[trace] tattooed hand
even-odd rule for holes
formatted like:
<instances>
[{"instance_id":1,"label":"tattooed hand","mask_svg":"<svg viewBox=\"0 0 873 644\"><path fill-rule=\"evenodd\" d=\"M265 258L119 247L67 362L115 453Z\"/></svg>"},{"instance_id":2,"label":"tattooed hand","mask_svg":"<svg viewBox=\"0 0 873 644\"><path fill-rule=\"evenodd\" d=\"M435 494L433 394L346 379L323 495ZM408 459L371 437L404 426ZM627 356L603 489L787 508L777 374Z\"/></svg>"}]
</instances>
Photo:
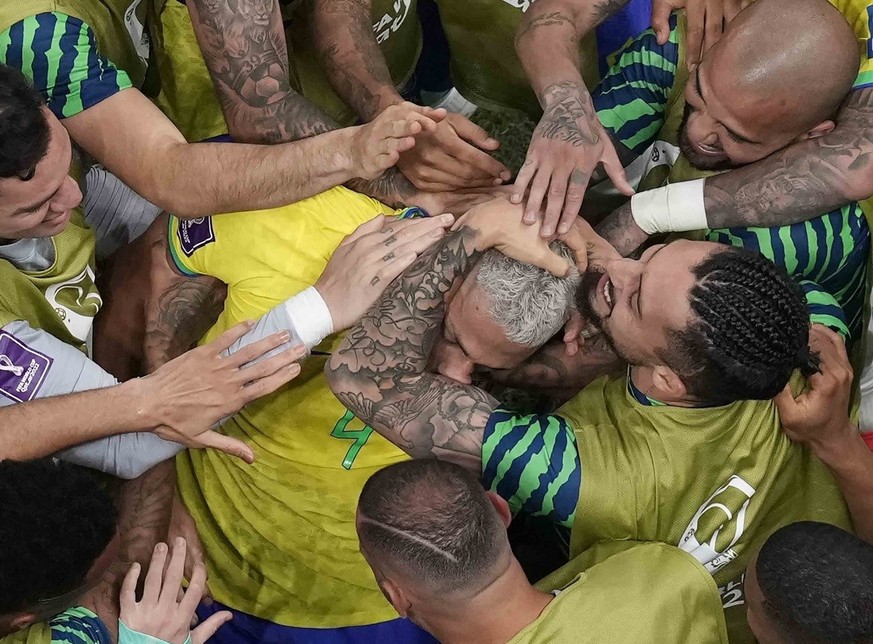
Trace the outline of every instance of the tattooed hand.
<instances>
[{"instance_id":1,"label":"tattooed hand","mask_svg":"<svg viewBox=\"0 0 873 644\"><path fill-rule=\"evenodd\" d=\"M510 179L512 173L502 164L488 154L499 148L499 142L489 137L485 131L461 114L450 113L436 128L418 137L414 148L401 155L398 167L418 189L434 192L447 191L463 188L482 187L498 185Z\"/></svg>"},{"instance_id":2,"label":"tattooed hand","mask_svg":"<svg viewBox=\"0 0 873 644\"><path fill-rule=\"evenodd\" d=\"M541 96L544 112L531 140L524 164L516 180L512 201L520 204L529 189L524 216L525 223L532 224L537 221L542 205L546 204L541 229L542 237L549 237L557 231L561 233L567 232L578 214L590 178L597 165L601 163L616 187L625 195L633 195L633 190L628 182L621 162L605 130L598 119L589 94L582 83L558 82L545 88Z\"/></svg>"},{"instance_id":3,"label":"tattooed hand","mask_svg":"<svg viewBox=\"0 0 873 644\"><path fill-rule=\"evenodd\" d=\"M400 158L400 154L416 145L416 137L421 134L435 131L438 122L446 117L445 110L419 106L408 102L404 102L386 109L370 123L351 129L352 142L350 148L353 172L356 177L372 180L382 175L384 171L394 166Z\"/></svg>"},{"instance_id":4,"label":"tattooed hand","mask_svg":"<svg viewBox=\"0 0 873 644\"><path fill-rule=\"evenodd\" d=\"M450 214L437 217L402 220L387 219L381 216L363 224L343 241L334 253L315 285L330 311L335 332L346 329L357 321L384 291L386 287L424 251L445 235L445 230L455 220Z\"/></svg>"},{"instance_id":5,"label":"tattooed hand","mask_svg":"<svg viewBox=\"0 0 873 644\"><path fill-rule=\"evenodd\" d=\"M605 218L596 227L597 232L616 249L619 254L624 257L630 256L649 239L649 235L638 226L633 217L630 201L615 210Z\"/></svg>"}]
</instances>

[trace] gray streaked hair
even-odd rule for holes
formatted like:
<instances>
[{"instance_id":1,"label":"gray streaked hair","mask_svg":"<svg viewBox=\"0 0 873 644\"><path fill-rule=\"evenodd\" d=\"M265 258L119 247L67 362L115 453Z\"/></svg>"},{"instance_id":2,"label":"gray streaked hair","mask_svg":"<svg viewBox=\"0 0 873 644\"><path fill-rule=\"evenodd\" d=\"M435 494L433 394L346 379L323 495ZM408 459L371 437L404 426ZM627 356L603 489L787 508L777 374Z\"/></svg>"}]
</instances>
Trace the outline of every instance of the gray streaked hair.
<instances>
[{"instance_id":1,"label":"gray streaked hair","mask_svg":"<svg viewBox=\"0 0 873 644\"><path fill-rule=\"evenodd\" d=\"M545 270L535 266L518 262L495 250L487 251L480 262L476 279L487 300L486 307L488 312L506 333L508 339L528 347L540 347L559 331L568 318L581 277L575 266L573 253L567 245L560 241L552 241L549 247L573 266L567 277L557 277Z\"/></svg>"}]
</instances>

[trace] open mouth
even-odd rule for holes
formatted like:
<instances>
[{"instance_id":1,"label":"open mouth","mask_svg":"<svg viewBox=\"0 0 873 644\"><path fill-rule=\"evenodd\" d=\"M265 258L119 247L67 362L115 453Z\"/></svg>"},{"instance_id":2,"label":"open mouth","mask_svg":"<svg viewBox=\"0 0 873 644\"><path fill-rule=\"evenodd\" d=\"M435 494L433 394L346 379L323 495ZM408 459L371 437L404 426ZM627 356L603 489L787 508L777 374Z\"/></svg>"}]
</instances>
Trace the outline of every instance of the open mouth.
<instances>
[{"instance_id":1,"label":"open mouth","mask_svg":"<svg viewBox=\"0 0 873 644\"><path fill-rule=\"evenodd\" d=\"M598 289L601 294L610 314L614 307L614 287L607 274L604 273L598 284Z\"/></svg>"},{"instance_id":2,"label":"open mouth","mask_svg":"<svg viewBox=\"0 0 873 644\"><path fill-rule=\"evenodd\" d=\"M722 149L705 144L701 143L693 142L692 144L695 149L701 154L709 156L722 156L724 153Z\"/></svg>"}]
</instances>

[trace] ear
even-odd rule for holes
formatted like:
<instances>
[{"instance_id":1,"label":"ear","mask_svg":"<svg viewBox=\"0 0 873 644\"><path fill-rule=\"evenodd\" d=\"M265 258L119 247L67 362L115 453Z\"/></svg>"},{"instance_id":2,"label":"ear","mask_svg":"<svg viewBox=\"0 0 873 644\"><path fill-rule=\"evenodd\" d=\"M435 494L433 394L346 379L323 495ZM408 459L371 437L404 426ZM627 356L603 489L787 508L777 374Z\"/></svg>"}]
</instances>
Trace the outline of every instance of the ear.
<instances>
[{"instance_id":1,"label":"ear","mask_svg":"<svg viewBox=\"0 0 873 644\"><path fill-rule=\"evenodd\" d=\"M23 630L38 622L37 615L33 613L22 613L16 615L10 619L9 623L13 632L15 632Z\"/></svg>"},{"instance_id":2,"label":"ear","mask_svg":"<svg viewBox=\"0 0 873 644\"><path fill-rule=\"evenodd\" d=\"M665 398L676 399L682 399L687 393L686 387L681 379L673 370L666 366L662 365L658 365L653 368L652 375L652 384L656 391L663 394Z\"/></svg>"},{"instance_id":3,"label":"ear","mask_svg":"<svg viewBox=\"0 0 873 644\"><path fill-rule=\"evenodd\" d=\"M512 520L512 514L507 502L502 497L495 493L487 490L486 495L498 514L504 526L508 528Z\"/></svg>"},{"instance_id":4,"label":"ear","mask_svg":"<svg viewBox=\"0 0 873 644\"><path fill-rule=\"evenodd\" d=\"M379 582L382 589L383 593L401 617L407 617L411 603L401 588L390 580L386 579Z\"/></svg>"},{"instance_id":5,"label":"ear","mask_svg":"<svg viewBox=\"0 0 873 644\"><path fill-rule=\"evenodd\" d=\"M800 141L818 138L827 134L834 130L836 126L835 122L831 120L826 120L799 136L795 141Z\"/></svg>"}]
</instances>

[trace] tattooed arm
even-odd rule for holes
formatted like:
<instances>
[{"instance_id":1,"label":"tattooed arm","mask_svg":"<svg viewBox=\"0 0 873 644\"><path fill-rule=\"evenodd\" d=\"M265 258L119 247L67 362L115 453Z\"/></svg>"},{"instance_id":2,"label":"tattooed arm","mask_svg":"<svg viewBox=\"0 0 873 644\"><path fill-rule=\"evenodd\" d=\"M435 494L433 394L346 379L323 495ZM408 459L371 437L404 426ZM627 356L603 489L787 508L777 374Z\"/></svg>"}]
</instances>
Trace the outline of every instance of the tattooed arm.
<instances>
[{"instance_id":1,"label":"tattooed arm","mask_svg":"<svg viewBox=\"0 0 873 644\"><path fill-rule=\"evenodd\" d=\"M629 196L633 191L626 179L622 165L598 118L580 72L579 40L625 4L626 0L538 0L524 15L516 36L516 49L544 112L532 137L524 164L515 182L513 201L520 204L529 188L525 211L525 223L536 223L541 206L545 205L542 229L543 237L568 230L579 211L587 185L597 165L602 164L616 187Z\"/></svg>"},{"instance_id":2,"label":"tattooed arm","mask_svg":"<svg viewBox=\"0 0 873 644\"><path fill-rule=\"evenodd\" d=\"M873 88L854 90L838 116L836 129L824 136L796 143L758 162L707 178L704 184L704 202L708 228L757 226L762 227L782 226L811 219L848 203L865 199L873 194L873 92ZM647 240L648 236L635 222L630 202L615 211L598 226L598 232L611 242L622 255L630 254Z\"/></svg>"},{"instance_id":3,"label":"tattooed arm","mask_svg":"<svg viewBox=\"0 0 873 644\"><path fill-rule=\"evenodd\" d=\"M451 460L480 475L483 433L489 417L497 402L482 390L425 371L429 355L442 326L445 310L445 296L456 281L463 279L481 255L476 232L464 226L447 237L431 251L420 258L390 286L382 297L352 329L326 366L326 374L332 390L344 405L386 438L415 458L436 457Z\"/></svg>"}]
</instances>

